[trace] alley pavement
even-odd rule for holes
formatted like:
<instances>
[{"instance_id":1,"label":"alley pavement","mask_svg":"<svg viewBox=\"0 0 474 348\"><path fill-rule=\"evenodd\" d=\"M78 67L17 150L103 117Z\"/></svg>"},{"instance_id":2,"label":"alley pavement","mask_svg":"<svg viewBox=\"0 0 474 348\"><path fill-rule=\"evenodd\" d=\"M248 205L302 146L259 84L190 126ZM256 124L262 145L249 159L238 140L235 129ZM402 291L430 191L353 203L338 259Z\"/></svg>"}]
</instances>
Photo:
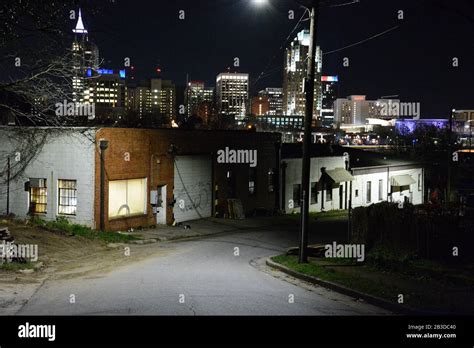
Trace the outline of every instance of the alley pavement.
<instances>
[{"instance_id":1,"label":"alley pavement","mask_svg":"<svg viewBox=\"0 0 474 348\"><path fill-rule=\"evenodd\" d=\"M156 247L164 248L168 252L142 262L123 267L106 274L100 274L79 278L46 281L17 314L22 315L385 315L387 311L335 292L297 280L267 267L265 261L267 257L283 253L288 247L297 245L298 239L297 223L279 223L266 220L262 222L247 221L245 225L214 227L221 233L185 240L156 243ZM327 241L337 234L344 235L346 220L336 219L325 222L318 222L314 227L309 240L315 242ZM197 223L189 223L192 229L194 224L198 230ZM211 220L200 224L212 224Z\"/></svg>"}]
</instances>

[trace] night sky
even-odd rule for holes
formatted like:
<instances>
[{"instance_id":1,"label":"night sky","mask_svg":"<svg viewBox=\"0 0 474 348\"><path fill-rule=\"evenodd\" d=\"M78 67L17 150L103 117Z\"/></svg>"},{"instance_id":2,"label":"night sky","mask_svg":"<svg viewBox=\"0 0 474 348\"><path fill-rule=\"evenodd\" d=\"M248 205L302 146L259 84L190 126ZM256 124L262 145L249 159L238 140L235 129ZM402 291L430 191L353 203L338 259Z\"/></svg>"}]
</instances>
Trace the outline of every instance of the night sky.
<instances>
[{"instance_id":1,"label":"night sky","mask_svg":"<svg viewBox=\"0 0 474 348\"><path fill-rule=\"evenodd\" d=\"M370 99L397 94L403 102L421 102L422 118L446 118L451 109L474 108L473 82L474 72L474 6L471 0L445 0L433 1L411 0L361 0L354 5L321 8L318 25L318 42L324 52L335 50L365 39L398 25L398 29L359 45L339 52L323 55L323 73L327 75L339 75L339 98L353 94L365 94ZM283 74L283 51L279 48L288 43L286 39L304 12L291 0L269 0L270 6L257 8L248 0L199 0L140 1L116 0L105 10L93 17L87 13L87 2L83 6L83 17L91 37L99 47L105 67L117 68L123 66L123 57L131 57L139 77L154 77L156 67L162 67L162 78L171 79L179 86L184 86L187 73L191 80L202 80L214 87L216 75L232 65L234 57L239 57L241 66L237 71L250 73L252 94L266 87L281 87ZM459 57L459 68L452 68L452 57ZM287 19L290 8L296 11L295 20ZM178 17L179 10L185 10L186 19L181 21ZM350 67L341 65L344 57L350 58ZM398 10L404 10L404 20L397 20ZM340 0L329 3L334 5L350 2L349 0ZM310 25L307 21L300 24L298 31ZM256 81L263 71L264 77Z\"/></svg>"}]
</instances>

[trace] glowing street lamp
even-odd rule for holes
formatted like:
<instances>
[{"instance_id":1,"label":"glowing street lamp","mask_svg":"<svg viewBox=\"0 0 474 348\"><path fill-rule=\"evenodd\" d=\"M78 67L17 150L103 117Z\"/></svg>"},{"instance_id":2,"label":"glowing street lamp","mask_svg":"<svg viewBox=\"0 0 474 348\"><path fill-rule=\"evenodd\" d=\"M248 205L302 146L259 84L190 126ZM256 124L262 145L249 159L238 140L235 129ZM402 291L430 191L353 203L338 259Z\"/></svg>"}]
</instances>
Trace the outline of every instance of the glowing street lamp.
<instances>
[{"instance_id":1,"label":"glowing street lamp","mask_svg":"<svg viewBox=\"0 0 474 348\"><path fill-rule=\"evenodd\" d=\"M254 4L255 5L259 7L262 6L264 6L268 4L268 0L252 0Z\"/></svg>"}]
</instances>

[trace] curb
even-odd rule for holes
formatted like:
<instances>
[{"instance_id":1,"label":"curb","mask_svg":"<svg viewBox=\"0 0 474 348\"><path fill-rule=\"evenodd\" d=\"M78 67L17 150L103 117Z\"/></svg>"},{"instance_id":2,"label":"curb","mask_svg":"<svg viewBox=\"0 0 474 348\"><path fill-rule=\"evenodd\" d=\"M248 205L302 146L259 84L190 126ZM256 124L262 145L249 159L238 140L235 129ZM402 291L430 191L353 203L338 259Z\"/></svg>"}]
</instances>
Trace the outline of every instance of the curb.
<instances>
[{"instance_id":1,"label":"curb","mask_svg":"<svg viewBox=\"0 0 474 348\"><path fill-rule=\"evenodd\" d=\"M137 240L133 240L126 244L130 244L141 245L157 243L159 241L156 239L141 239Z\"/></svg>"},{"instance_id":2,"label":"curb","mask_svg":"<svg viewBox=\"0 0 474 348\"><path fill-rule=\"evenodd\" d=\"M254 227L247 227L243 228L236 228L228 230L224 230L216 232L206 233L198 233L191 235L178 235L166 236L162 237L162 236L155 237L158 241L159 242L184 241L192 239L198 239L202 237L207 237L215 235L220 235L230 233L235 233L240 231L244 231L254 229Z\"/></svg>"},{"instance_id":3,"label":"curb","mask_svg":"<svg viewBox=\"0 0 474 348\"><path fill-rule=\"evenodd\" d=\"M414 315L427 314L427 313L409 308L403 307L381 298L351 289L336 283L300 273L290 269L267 258L266 265L272 268L276 269L301 280L324 287L351 297L363 299L367 303L389 310L397 314Z\"/></svg>"}]
</instances>

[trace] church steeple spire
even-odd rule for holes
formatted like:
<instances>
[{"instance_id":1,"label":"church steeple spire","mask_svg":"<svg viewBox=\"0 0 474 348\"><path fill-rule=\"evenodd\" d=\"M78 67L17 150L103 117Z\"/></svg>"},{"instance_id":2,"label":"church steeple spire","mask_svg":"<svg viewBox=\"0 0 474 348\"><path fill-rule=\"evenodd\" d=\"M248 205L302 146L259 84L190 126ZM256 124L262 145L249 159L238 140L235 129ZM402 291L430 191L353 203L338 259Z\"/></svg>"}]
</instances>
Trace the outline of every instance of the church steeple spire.
<instances>
[{"instance_id":1,"label":"church steeple spire","mask_svg":"<svg viewBox=\"0 0 474 348\"><path fill-rule=\"evenodd\" d=\"M76 26L74 30L73 28L73 32L76 33L87 34L88 32L85 28L82 19L81 10L79 7L79 12L77 25Z\"/></svg>"}]
</instances>

